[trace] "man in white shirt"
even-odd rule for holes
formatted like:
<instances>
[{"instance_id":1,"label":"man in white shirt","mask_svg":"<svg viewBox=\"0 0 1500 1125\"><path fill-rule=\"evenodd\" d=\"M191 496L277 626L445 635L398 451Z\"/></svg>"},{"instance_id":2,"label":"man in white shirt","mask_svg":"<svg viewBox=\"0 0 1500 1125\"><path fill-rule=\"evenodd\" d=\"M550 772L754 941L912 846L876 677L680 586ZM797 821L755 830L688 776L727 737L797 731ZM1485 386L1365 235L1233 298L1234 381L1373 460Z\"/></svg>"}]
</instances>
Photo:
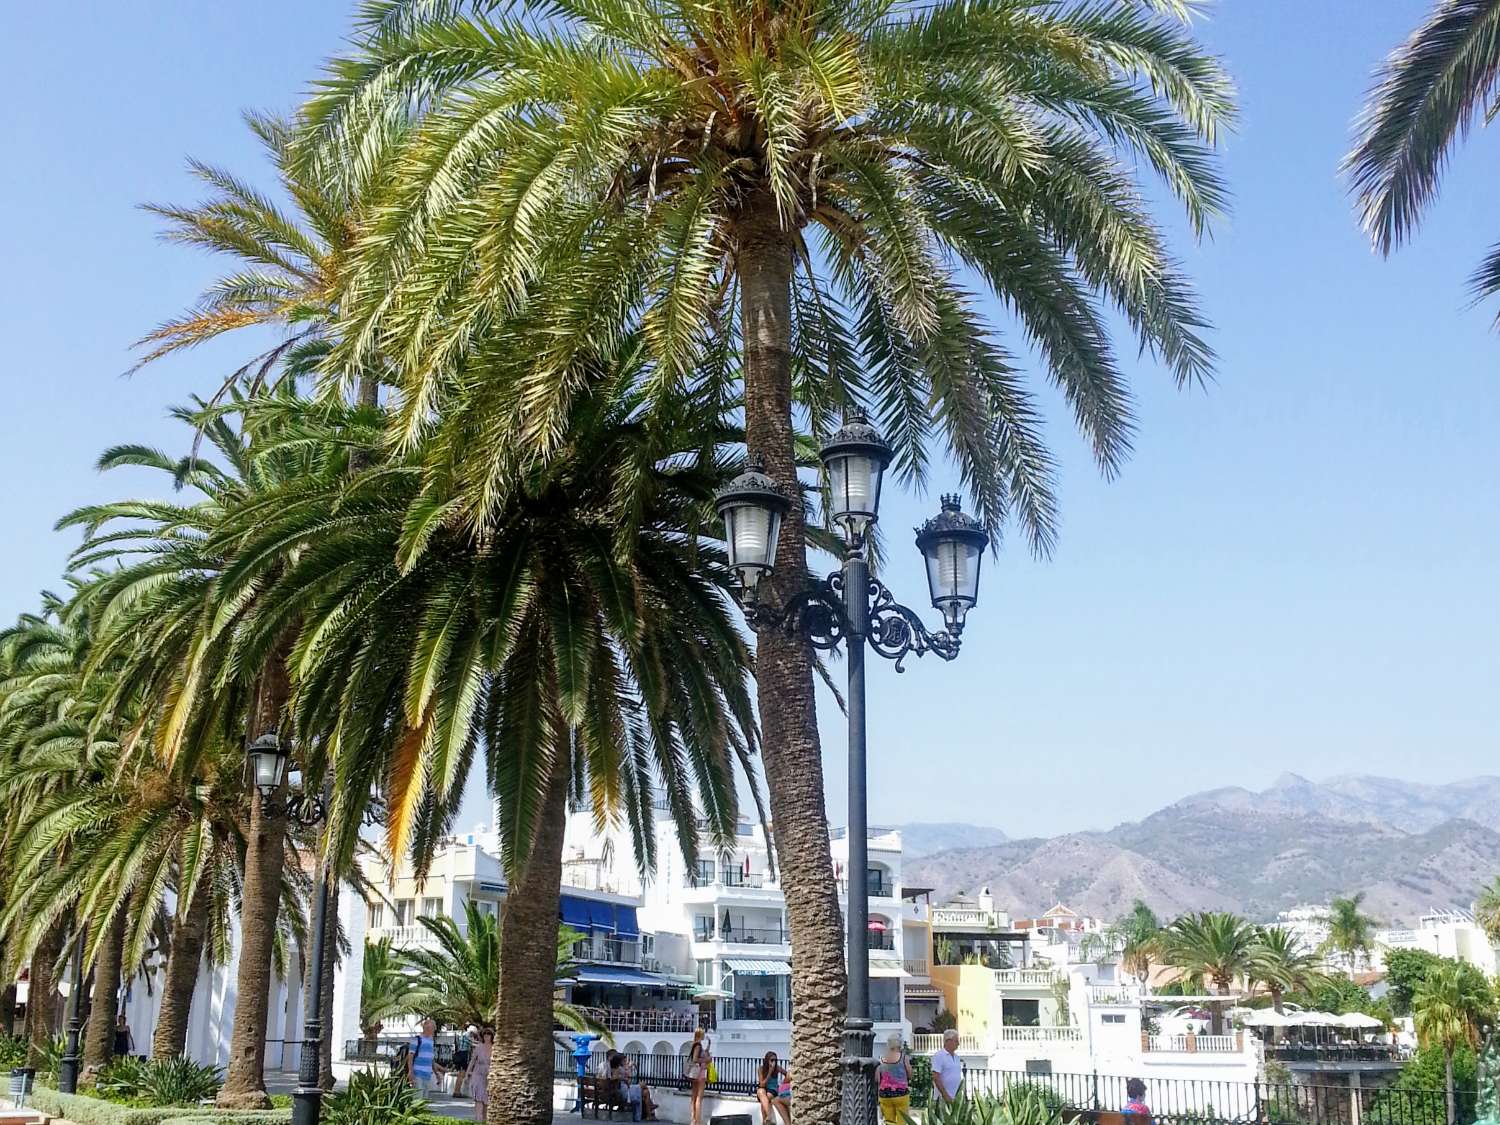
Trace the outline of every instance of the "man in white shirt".
<instances>
[{"instance_id":1,"label":"man in white shirt","mask_svg":"<svg viewBox=\"0 0 1500 1125\"><path fill-rule=\"evenodd\" d=\"M944 1033L942 1048L932 1056L932 1070L933 1088L945 1103L952 1103L959 1092L963 1079L963 1063L955 1054L961 1038L956 1030L950 1029Z\"/></svg>"}]
</instances>

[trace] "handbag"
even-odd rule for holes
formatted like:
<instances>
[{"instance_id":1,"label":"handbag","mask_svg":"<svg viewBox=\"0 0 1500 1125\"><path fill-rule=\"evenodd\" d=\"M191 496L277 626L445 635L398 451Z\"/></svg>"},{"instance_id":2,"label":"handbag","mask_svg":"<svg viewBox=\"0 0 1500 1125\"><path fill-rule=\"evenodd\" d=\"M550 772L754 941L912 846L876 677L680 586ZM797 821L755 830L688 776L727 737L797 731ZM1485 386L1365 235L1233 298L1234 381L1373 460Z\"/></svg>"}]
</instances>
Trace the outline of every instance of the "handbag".
<instances>
[{"instance_id":1,"label":"handbag","mask_svg":"<svg viewBox=\"0 0 1500 1125\"><path fill-rule=\"evenodd\" d=\"M718 1074L715 1061L710 1059L707 1070L707 1082L711 1084L718 1082Z\"/></svg>"}]
</instances>

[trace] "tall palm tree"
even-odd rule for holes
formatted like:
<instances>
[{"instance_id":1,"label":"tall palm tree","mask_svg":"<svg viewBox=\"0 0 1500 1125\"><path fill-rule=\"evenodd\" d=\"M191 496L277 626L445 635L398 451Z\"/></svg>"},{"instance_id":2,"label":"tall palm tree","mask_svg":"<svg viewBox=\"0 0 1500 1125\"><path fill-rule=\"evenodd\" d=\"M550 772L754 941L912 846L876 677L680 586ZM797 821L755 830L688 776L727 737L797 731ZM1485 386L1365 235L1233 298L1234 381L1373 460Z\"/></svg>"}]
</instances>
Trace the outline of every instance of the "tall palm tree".
<instances>
[{"instance_id":1,"label":"tall palm tree","mask_svg":"<svg viewBox=\"0 0 1500 1125\"><path fill-rule=\"evenodd\" d=\"M1457 140L1466 136L1477 115L1487 121L1500 83L1500 0L1438 0L1426 20L1384 60L1358 121L1356 144L1342 164L1355 192L1361 222L1377 250L1387 255L1414 233L1424 209L1436 199L1441 177ZM1469 280L1476 300L1500 293L1500 246L1492 247Z\"/></svg>"},{"instance_id":2,"label":"tall palm tree","mask_svg":"<svg viewBox=\"0 0 1500 1125\"><path fill-rule=\"evenodd\" d=\"M1253 954L1256 947L1257 927L1238 916L1227 912L1200 912L1181 916L1162 931L1161 954L1163 961L1190 976L1198 975L1210 982L1217 993L1228 994L1236 979L1250 977L1253 967ZM1212 1007L1213 1035L1223 1034L1223 1008L1215 1003Z\"/></svg>"},{"instance_id":3,"label":"tall palm tree","mask_svg":"<svg viewBox=\"0 0 1500 1125\"><path fill-rule=\"evenodd\" d=\"M297 607L303 626L292 656L297 722L303 730L327 732L317 743L335 771L336 795L382 791L390 854L426 860L456 813L468 770L481 746L499 809L502 858L512 888L501 919L502 965L494 1072L513 1120L550 1116L552 964L536 952L552 948L557 922L563 833L569 796L584 797L600 820L627 824L643 867L653 864L652 788L662 783L686 854L696 856L701 816L708 845L724 846L736 820L733 767L753 751L756 730L746 675L749 658L727 603L723 551L698 537L726 467L698 453L705 426L665 427L637 422L638 398L606 387L593 397L576 399L568 444L548 459L519 458L492 484L501 494L479 536L445 516L458 501L433 475L473 454L446 430L489 438L456 409L418 455L381 462L347 479L300 480L242 510L245 559L230 588L262 588L255 563L286 544L299 544L298 558L265 584L265 601ZM330 817L331 846L342 863L358 841L358 824L336 796ZM640 354L627 340L623 357Z\"/></svg>"},{"instance_id":4,"label":"tall palm tree","mask_svg":"<svg viewBox=\"0 0 1500 1125\"><path fill-rule=\"evenodd\" d=\"M1131 911L1113 924L1108 933L1120 952L1123 967L1137 977L1143 986L1148 986L1152 965L1159 959L1162 940L1162 928L1157 916L1146 903L1138 899L1133 902Z\"/></svg>"},{"instance_id":5,"label":"tall palm tree","mask_svg":"<svg viewBox=\"0 0 1500 1125\"><path fill-rule=\"evenodd\" d=\"M373 942L366 941L362 956L360 1011L359 1022L362 1035L367 1039L375 1039L385 1021L408 1014L411 1010L410 998L417 984L405 970L403 960L393 947L390 937Z\"/></svg>"},{"instance_id":6,"label":"tall palm tree","mask_svg":"<svg viewBox=\"0 0 1500 1125\"><path fill-rule=\"evenodd\" d=\"M1309 990L1323 981L1322 960L1316 953L1305 948L1297 935L1285 927L1270 926L1258 928L1251 948L1248 978L1250 982L1263 984L1271 996L1275 1012L1282 1013L1284 992Z\"/></svg>"},{"instance_id":7,"label":"tall palm tree","mask_svg":"<svg viewBox=\"0 0 1500 1125\"><path fill-rule=\"evenodd\" d=\"M474 901L466 901L464 925L447 915L417 919L435 938L435 949L410 949L399 954L400 959L412 972L415 986L407 1001L409 1010L430 1017L447 1026L495 1027L501 976L501 932L495 916L484 911ZM571 953L582 934L561 926L556 937L555 984L576 975ZM604 1031L573 1006L554 998L550 1012L554 1023L570 1029Z\"/></svg>"},{"instance_id":8,"label":"tall palm tree","mask_svg":"<svg viewBox=\"0 0 1500 1125\"><path fill-rule=\"evenodd\" d=\"M1474 911L1476 920L1493 945L1500 945L1500 875L1482 888L1476 900Z\"/></svg>"},{"instance_id":9,"label":"tall palm tree","mask_svg":"<svg viewBox=\"0 0 1500 1125\"><path fill-rule=\"evenodd\" d=\"M1021 0L998 4L847 3L842 0L531 0L494 17L494 1L367 0L358 50L335 64L306 111L309 153L329 144L392 177L350 263L331 368L339 372L387 355L402 374L401 441L416 442L445 387L471 367L497 324L520 315L546 328L522 363L485 373L518 389L495 396L491 425L512 421L541 456L564 440L588 347L639 323L651 358L650 407L669 413L680 398L729 402L742 381L748 443L778 482L796 492L794 403L822 434L840 409L870 403L896 444L899 471L921 482L939 445L954 455L992 533L1013 517L1040 551L1054 540L1053 474L1033 396L964 280L973 276L1016 315L1108 474L1129 449L1131 409L1102 308L1112 303L1180 382L1199 381L1211 367L1199 312L1139 193L1134 160L1158 173L1200 231L1224 201L1208 147L1232 110L1228 80L1179 23L1187 6ZM829 1122L837 1115L844 951L827 836L811 653L792 637L767 632L757 651L764 759L793 940L799 1116ZM784 522L773 595L784 601L806 587L805 510L798 504ZM398 145L384 143L392 122L415 112L422 116Z\"/></svg>"},{"instance_id":10,"label":"tall palm tree","mask_svg":"<svg viewBox=\"0 0 1500 1125\"><path fill-rule=\"evenodd\" d=\"M1334 898L1330 904L1327 918L1329 933L1322 946L1323 952L1332 952L1344 960L1351 977L1362 959L1368 964L1374 949L1374 931L1380 924L1378 920L1360 910L1366 894L1361 892L1352 896Z\"/></svg>"},{"instance_id":11,"label":"tall palm tree","mask_svg":"<svg viewBox=\"0 0 1500 1125\"><path fill-rule=\"evenodd\" d=\"M1413 1014L1416 1033L1422 1046L1437 1045L1443 1050L1446 1095L1447 1125L1456 1125L1453 1062L1454 1051L1463 1044L1477 1049L1482 1033L1494 1020L1493 999L1477 974L1462 971L1467 967L1458 963L1446 963L1435 968L1419 985L1413 996Z\"/></svg>"}]
</instances>

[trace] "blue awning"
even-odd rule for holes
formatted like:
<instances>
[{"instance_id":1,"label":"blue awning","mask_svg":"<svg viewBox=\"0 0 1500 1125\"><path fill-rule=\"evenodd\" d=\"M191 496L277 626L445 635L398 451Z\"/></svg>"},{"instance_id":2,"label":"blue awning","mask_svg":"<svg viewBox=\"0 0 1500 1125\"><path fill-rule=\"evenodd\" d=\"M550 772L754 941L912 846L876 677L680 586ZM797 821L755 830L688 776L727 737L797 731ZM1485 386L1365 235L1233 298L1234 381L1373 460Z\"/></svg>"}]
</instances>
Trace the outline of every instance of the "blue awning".
<instances>
[{"instance_id":1,"label":"blue awning","mask_svg":"<svg viewBox=\"0 0 1500 1125\"><path fill-rule=\"evenodd\" d=\"M682 987L658 974L651 974L627 968L619 968L584 966L579 968L577 975L574 979L574 983L597 984L609 984L635 986Z\"/></svg>"},{"instance_id":2,"label":"blue awning","mask_svg":"<svg viewBox=\"0 0 1500 1125\"><path fill-rule=\"evenodd\" d=\"M616 911L616 928L618 936L622 938L638 938L640 933L638 925L635 906L617 906Z\"/></svg>"},{"instance_id":3,"label":"blue awning","mask_svg":"<svg viewBox=\"0 0 1500 1125\"><path fill-rule=\"evenodd\" d=\"M613 905L607 902L591 901L589 903L592 928L597 931L612 931L616 930L615 909Z\"/></svg>"},{"instance_id":4,"label":"blue awning","mask_svg":"<svg viewBox=\"0 0 1500 1125\"><path fill-rule=\"evenodd\" d=\"M574 929L586 932L591 929L591 915L590 911L591 903L587 900L568 895L562 895L560 906L561 921Z\"/></svg>"}]
</instances>

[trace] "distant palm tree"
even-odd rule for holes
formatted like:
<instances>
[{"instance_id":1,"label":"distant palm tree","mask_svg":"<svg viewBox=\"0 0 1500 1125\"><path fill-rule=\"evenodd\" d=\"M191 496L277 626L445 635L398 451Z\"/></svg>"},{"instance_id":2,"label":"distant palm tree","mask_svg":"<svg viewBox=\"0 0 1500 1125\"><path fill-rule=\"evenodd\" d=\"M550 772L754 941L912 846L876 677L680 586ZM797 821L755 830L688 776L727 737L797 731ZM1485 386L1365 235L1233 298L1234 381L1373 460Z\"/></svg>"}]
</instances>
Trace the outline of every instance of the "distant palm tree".
<instances>
[{"instance_id":1,"label":"distant palm tree","mask_svg":"<svg viewBox=\"0 0 1500 1125\"><path fill-rule=\"evenodd\" d=\"M1119 919L1110 928L1110 933L1120 951L1123 967L1137 977L1144 985L1148 984L1152 966L1161 956L1162 928L1156 913L1140 899L1135 899L1130 912Z\"/></svg>"},{"instance_id":2,"label":"distant palm tree","mask_svg":"<svg viewBox=\"0 0 1500 1125\"><path fill-rule=\"evenodd\" d=\"M1497 876L1481 890L1476 902L1474 911L1476 920L1493 945L1500 945L1500 876Z\"/></svg>"},{"instance_id":3,"label":"distant palm tree","mask_svg":"<svg viewBox=\"0 0 1500 1125\"><path fill-rule=\"evenodd\" d=\"M1161 933L1162 957L1165 963L1175 967L1190 976L1200 976L1212 983L1216 992L1226 995L1237 977L1249 977L1252 966L1252 954L1257 940L1257 927L1242 918L1229 912L1200 912L1179 917ZM1223 1012L1216 1004L1212 1010L1213 1034L1222 1034Z\"/></svg>"},{"instance_id":4,"label":"distant palm tree","mask_svg":"<svg viewBox=\"0 0 1500 1125\"><path fill-rule=\"evenodd\" d=\"M1305 948L1300 940L1292 931L1280 926L1262 927L1257 933L1251 952L1250 980L1264 985L1272 998L1274 1010L1279 1013L1283 1011L1283 994L1288 991L1311 989L1323 980L1322 961L1316 953Z\"/></svg>"},{"instance_id":5,"label":"distant palm tree","mask_svg":"<svg viewBox=\"0 0 1500 1125\"><path fill-rule=\"evenodd\" d=\"M414 988L405 1000L407 1009L452 1027L495 1026L501 970L501 934L495 916L481 910L476 902L466 902L464 929L450 916L420 917L417 921L433 935L438 947L431 950L415 949L402 952L399 959L413 972ZM576 976L577 971L571 961L574 948L583 935L564 926L558 930L555 980L560 982ZM551 1012L555 1023L573 1030L604 1031L574 1006L554 999Z\"/></svg>"},{"instance_id":6,"label":"distant palm tree","mask_svg":"<svg viewBox=\"0 0 1500 1125\"><path fill-rule=\"evenodd\" d=\"M1351 977L1362 957L1367 965L1373 952L1373 932L1380 923L1377 919L1363 913L1360 908L1366 895L1362 892L1349 897L1332 899L1328 914L1329 934L1320 947L1321 952L1333 952L1345 961Z\"/></svg>"},{"instance_id":7,"label":"distant palm tree","mask_svg":"<svg viewBox=\"0 0 1500 1125\"><path fill-rule=\"evenodd\" d=\"M1388 254L1415 231L1423 209L1437 197L1438 183L1456 140L1467 135L1476 115L1487 121L1494 112L1494 98L1500 87L1500 0L1440 0L1424 22L1382 64L1358 121L1359 138L1343 163L1358 200L1361 223L1381 254ZM1492 246L1468 281L1477 299L1500 292L1500 245Z\"/></svg>"},{"instance_id":8,"label":"distant palm tree","mask_svg":"<svg viewBox=\"0 0 1500 1125\"><path fill-rule=\"evenodd\" d=\"M393 948L390 937L373 942L367 941L363 953L359 1023L364 1039L375 1039L386 1020L411 1012L410 997L417 987L416 979L407 972L402 958Z\"/></svg>"},{"instance_id":9,"label":"distant palm tree","mask_svg":"<svg viewBox=\"0 0 1500 1125\"><path fill-rule=\"evenodd\" d=\"M1414 1029L1422 1046L1437 1045L1444 1053L1447 1125L1456 1125L1453 1070L1453 1055L1458 1046L1478 1047L1482 1031L1493 1021L1492 1000L1478 974L1463 971L1466 966L1457 962L1447 962L1434 969L1418 986L1413 998Z\"/></svg>"}]
</instances>

